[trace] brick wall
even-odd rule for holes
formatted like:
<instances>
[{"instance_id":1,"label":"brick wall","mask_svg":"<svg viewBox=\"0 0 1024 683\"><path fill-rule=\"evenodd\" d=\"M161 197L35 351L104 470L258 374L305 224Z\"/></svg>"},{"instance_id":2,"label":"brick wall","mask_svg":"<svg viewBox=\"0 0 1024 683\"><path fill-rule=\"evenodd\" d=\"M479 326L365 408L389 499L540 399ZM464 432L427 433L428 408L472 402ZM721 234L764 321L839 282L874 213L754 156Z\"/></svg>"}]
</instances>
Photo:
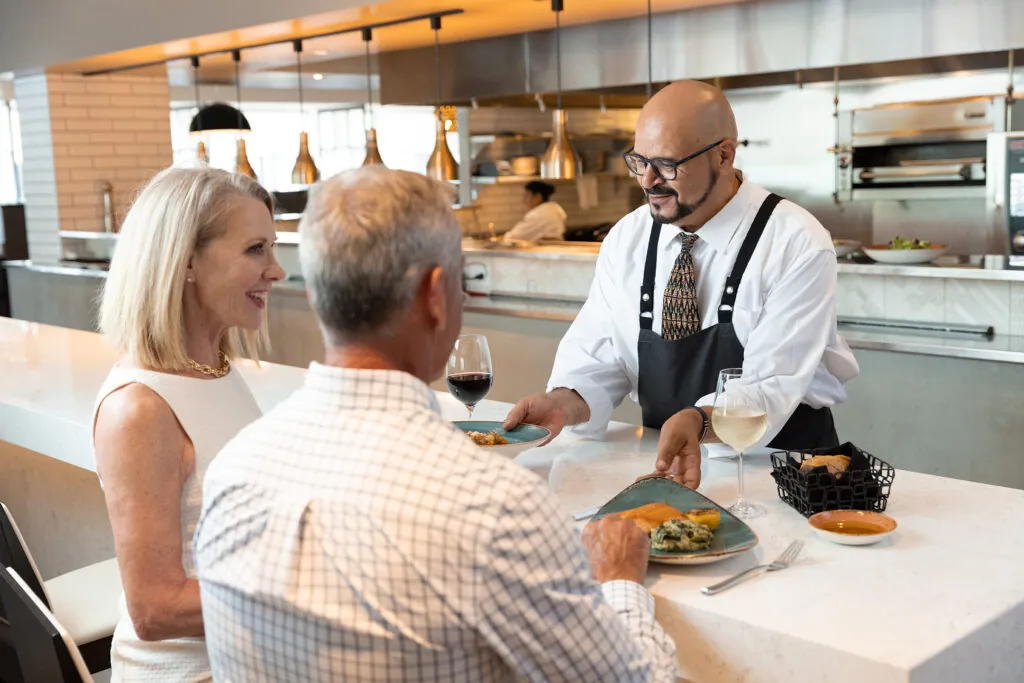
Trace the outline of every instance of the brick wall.
<instances>
[{"instance_id":1,"label":"brick wall","mask_svg":"<svg viewBox=\"0 0 1024 683\"><path fill-rule=\"evenodd\" d=\"M112 184L115 210L119 221L136 190L156 172L170 165L173 158L170 133L170 108L169 87L166 79L117 75L86 77L51 73L48 77L50 112L55 170L68 172L57 183L61 230L98 231L103 230L103 205L101 184L106 181Z\"/></svg>"},{"instance_id":2,"label":"brick wall","mask_svg":"<svg viewBox=\"0 0 1024 683\"><path fill-rule=\"evenodd\" d=\"M114 209L119 221L137 189L156 172L172 163L169 112L169 88L166 78L113 75L88 77L68 74L41 74L15 79L15 94L19 107L24 157L24 178L30 257L37 262L54 262L60 259L59 230L103 231L102 182L109 182L113 189Z\"/></svg>"}]
</instances>

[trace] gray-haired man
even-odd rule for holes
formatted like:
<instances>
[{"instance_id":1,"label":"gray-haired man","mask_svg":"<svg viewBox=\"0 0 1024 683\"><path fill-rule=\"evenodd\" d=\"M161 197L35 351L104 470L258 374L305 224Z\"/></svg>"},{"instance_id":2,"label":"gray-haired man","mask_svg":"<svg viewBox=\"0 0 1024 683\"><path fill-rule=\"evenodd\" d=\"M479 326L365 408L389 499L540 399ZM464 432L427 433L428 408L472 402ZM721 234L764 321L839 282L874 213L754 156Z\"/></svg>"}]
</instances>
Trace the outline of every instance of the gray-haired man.
<instances>
[{"instance_id":1,"label":"gray-haired man","mask_svg":"<svg viewBox=\"0 0 1024 683\"><path fill-rule=\"evenodd\" d=\"M461 325L461 238L445 188L421 175L370 167L330 179L314 192L300 226L303 269L327 345L326 363L311 365L304 387L233 440L208 470L204 488L204 511L194 542L213 677L222 681L674 681L675 646L653 619L653 600L643 587L648 551L646 536L630 522L615 518L587 528L591 565L544 481L516 464L479 448L443 419L427 382L440 376Z\"/></svg>"}]
</instances>

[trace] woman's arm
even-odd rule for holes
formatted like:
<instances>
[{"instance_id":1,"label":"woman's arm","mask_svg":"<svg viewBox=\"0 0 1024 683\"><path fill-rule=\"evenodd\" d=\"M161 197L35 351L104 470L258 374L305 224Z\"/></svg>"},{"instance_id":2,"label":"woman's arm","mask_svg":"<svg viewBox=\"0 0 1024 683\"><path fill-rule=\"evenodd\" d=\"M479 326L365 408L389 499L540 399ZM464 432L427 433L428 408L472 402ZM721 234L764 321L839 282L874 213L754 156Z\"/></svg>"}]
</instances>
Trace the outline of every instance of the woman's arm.
<instances>
[{"instance_id":1,"label":"woman's arm","mask_svg":"<svg viewBox=\"0 0 1024 683\"><path fill-rule=\"evenodd\" d=\"M98 472L102 482L129 614L139 639L149 641L204 635L198 582L187 578L182 562L181 497L183 485L195 466L192 445L166 402L145 385L130 384L108 396L102 403L97 416L94 438Z\"/></svg>"}]
</instances>

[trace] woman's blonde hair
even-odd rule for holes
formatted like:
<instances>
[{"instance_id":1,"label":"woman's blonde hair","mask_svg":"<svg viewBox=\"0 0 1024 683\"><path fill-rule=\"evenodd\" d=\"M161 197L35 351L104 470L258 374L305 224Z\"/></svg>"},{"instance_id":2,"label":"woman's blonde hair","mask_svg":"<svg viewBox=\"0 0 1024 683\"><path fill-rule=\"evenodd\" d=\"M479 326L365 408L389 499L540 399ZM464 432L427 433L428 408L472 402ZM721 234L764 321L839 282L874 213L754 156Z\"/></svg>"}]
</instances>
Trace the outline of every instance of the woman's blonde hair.
<instances>
[{"instance_id":1,"label":"woman's blonde hair","mask_svg":"<svg viewBox=\"0 0 1024 683\"><path fill-rule=\"evenodd\" d=\"M211 168L169 168L155 175L138 195L124 221L103 291L100 309L100 329L113 346L145 367L161 371L181 371L189 368L183 313L183 302L187 268L191 258L224 232L225 217L239 198L254 198L264 203L273 215L273 198L260 184L245 176ZM230 358L242 356L256 358L259 346L268 340L265 323L259 333L232 327L225 336L220 349Z\"/></svg>"}]
</instances>

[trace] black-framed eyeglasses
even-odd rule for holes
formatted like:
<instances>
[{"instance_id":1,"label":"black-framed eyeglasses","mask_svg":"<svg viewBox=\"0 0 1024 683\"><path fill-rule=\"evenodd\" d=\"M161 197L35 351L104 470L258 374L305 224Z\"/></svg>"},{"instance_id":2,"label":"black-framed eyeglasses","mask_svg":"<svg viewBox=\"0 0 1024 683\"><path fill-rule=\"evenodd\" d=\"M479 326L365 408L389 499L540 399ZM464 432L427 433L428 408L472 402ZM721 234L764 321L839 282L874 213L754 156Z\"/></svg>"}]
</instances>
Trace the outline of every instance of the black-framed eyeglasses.
<instances>
[{"instance_id":1,"label":"black-framed eyeglasses","mask_svg":"<svg viewBox=\"0 0 1024 683\"><path fill-rule=\"evenodd\" d=\"M662 158L649 159L634 152L632 147L622 155L631 174L641 176L645 173L649 165L653 167L656 174L663 180L671 181L676 179L679 167L691 160L696 158L723 143L726 139L721 139L684 158L677 160Z\"/></svg>"}]
</instances>

